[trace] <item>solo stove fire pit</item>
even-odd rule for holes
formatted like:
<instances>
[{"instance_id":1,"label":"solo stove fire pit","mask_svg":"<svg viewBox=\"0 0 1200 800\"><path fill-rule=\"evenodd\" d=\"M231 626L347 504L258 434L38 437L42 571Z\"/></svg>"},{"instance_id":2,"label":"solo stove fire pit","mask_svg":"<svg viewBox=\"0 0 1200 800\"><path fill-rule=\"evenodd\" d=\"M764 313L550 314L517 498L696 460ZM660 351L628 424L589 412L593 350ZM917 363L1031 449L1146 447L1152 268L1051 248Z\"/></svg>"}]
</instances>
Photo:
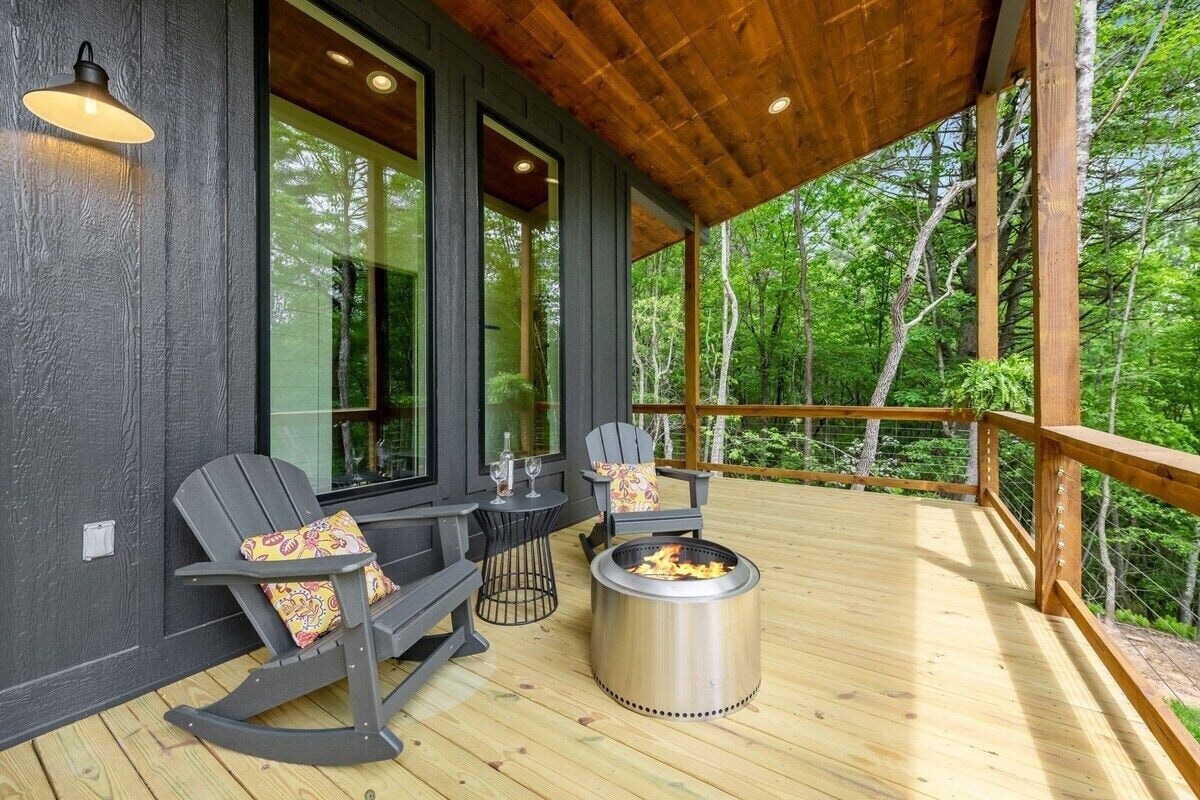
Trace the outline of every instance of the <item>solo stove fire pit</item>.
<instances>
[{"instance_id":1,"label":"solo stove fire pit","mask_svg":"<svg viewBox=\"0 0 1200 800\"><path fill-rule=\"evenodd\" d=\"M595 680L610 697L625 706L646 715L690 720L720 717L739 709L753 698L761 682L759 572L751 561L714 542L682 537L657 536L628 542L601 552L592 562L591 602L592 608L591 661Z\"/></svg>"}]
</instances>

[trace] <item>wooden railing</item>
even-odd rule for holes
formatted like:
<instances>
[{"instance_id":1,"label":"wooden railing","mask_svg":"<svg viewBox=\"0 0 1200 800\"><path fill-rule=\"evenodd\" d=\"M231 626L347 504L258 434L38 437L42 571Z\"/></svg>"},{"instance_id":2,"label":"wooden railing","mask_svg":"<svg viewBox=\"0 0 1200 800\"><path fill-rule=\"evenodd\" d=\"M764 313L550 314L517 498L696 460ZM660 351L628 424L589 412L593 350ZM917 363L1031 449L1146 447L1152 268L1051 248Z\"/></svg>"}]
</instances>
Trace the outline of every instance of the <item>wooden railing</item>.
<instances>
[{"instance_id":1,"label":"wooden railing","mask_svg":"<svg viewBox=\"0 0 1200 800\"><path fill-rule=\"evenodd\" d=\"M1053 446L1065 457L1192 513L1200 513L1200 457L1081 426L1039 426L1031 416L1008 413L987 413L982 421L1039 447ZM1059 578L1053 582L1053 591L1064 612L1076 623L1127 698L1145 722L1194 792L1200 795L1200 745L1124 653L1083 600L1077 585ZM980 494L980 504L990 507L1036 566L1040 559L1061 557L1055 541L1036 542L996 491L986 488ZM988 454L995 464L997 452Z\"/></svg>"},{"instance_id":2,"label":"wooden railing","mask_svg":"<svg viewBox=\"0 0 1200 800\"><path fill-rule=\"evenodd\" d=\"M987 413L980 422L980 484L945 483L898 478L809 471L703 461L698 453L665 461L669 464L750 476L976 495L980 504L992 510L1036 567L1044 559L1059 560L1063 552L1055 541L1037 542L1000 496L998 466L999 431L1004 431L1038 447L1050 447L1070 462L1087 466L1189 512L1200 514L1200 457L1075 425L1039 427L1033 416L1006 412ZM1070 616L1190 786L1200 795L1200 745L1126 656L1085 603L1076 584L1057 577L1049 584L1064 614ZM693 406L695 418L722 416L798 419L868 419L940 422L969 422L975 419L971 413L945 408L858 407L844 406L697 405ZM634 404L634 414L688 416L685 404ZM693 434L685 437L685 446L699 447L698 421ZM1042 500L1053 508L1054 498Z\"/></svg>"},{"instance_id":3,"label":"wooden railing","mask_svg":"<svg viewBox=\"0 0 1200 800\"><path fill-rule=\"evenodd\" d=\"M697 404L696 417L732 416L753 418L893 420L925 422L970 422L975 418L968 412L938 407L888 407L797 405L711 405ZM698 452L692 459L689 440L685 438L685 457L661 460L665 465L682 466L691 464L694 468L732 474L766 478L867 486L959 495L978 495L978 484L870 475L862 476L850 473L803 470L741 464L713 463L704 460ZM684 404L635 404L632 411L637 414L685 416L687 410Z\"/></svg>"}]
</instances>

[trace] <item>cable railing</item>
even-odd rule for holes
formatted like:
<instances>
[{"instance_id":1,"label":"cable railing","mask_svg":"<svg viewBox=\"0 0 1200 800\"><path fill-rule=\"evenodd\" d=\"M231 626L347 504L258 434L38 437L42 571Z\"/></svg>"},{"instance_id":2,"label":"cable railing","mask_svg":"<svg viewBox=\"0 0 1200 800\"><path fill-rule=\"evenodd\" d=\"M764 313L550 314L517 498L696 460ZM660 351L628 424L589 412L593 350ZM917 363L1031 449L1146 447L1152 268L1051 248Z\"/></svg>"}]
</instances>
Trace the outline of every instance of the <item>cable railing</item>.
<instances>
[{"instance_id":1,"label":"cable railing","mask_svg":"<svg viewBox=\"0 0 1200 800\"><path fill-rule=\"evenodd\" d=\"M695 464L698 468L747 478L832 486L861 485L872 491L908 492L975 498L979 487L972 474L972 427L970 415L946 408L726 405L699 405L696 410L700 426ZM635 420L655 437L657 456L668 464L683 465L687 460L685 406L672 404L634 404ZM868 470L858 473L868 425L873 420L878 424L877 450Z\"/></svg>"},{"instance_id":2,"label":"cable railing","mask_svg":"<svg viewBox=\"0 0 1200 800\"><path fill-rule=\"evenodd\" d=\"M1200 457L1077 426L1040 427L1032 417L1007 412L987 413L976 427L972 413L945 408L634 404L635 421L652 432L663 462L747 477L822 485L860 485L874 490L974 496L991 509L1038 568L1038 597L1054 597L1061 611L1072 618L1190 785L1200 789L1200 746L1164 701L1200 701L1200 654L1178 648L1194 648L1200 608L1196 562L1200 557L1200 496ZM1098 518L1115 514L1103 528L1121 550L1121 530L1141 529L1138 548L1121 553L1110 578L1123 604L1108 625L1104 620L1110 570L1100 554ZM1063 521L1073 513L1073 497L1083 497L1082 560L1068 564ZM859 461L867 423L878 424L878 450L870 470L860 476ZM1039 446L1058 460L1039 489L1036 479ZM1096 493L1106 474L1119 511L1101 510L1102 492ZM725 420L719 458L713 457L714 422ZM1034 539L1047 526L1053 538L1045 544ZM1057 561L1058 569L1043 577L1047 558ZM971 463L975 460L985 479L976 479ZM1042 525L1041 508L1054 516ZM1039 491L1048 501L1039 508Z\"/></svg>"},{"instance_id":3,"label":"cable railing","mask_svg":"<svg viewBox=\"0 0 1200 800\"><path fill-rule=\"evenodd\" d=\"M1197 456L1078 426L1038 427L1032 418L1018 414L988 413L984 422L997 428L998 491L983 490L980 501L992 508L1035 562L1041 556L1033 538L1040 529L1060 538L1053 519L1042 525L1035 486L1036 449L1040 444L1082 468L1064 467L1048 475L1049 509L1058 513L1074 497L1081 498L1080 562L1071 566L1061 555L1057 563L1065 576L1078 569L1079 582L1059 576L1050 587L1066 614L1074 620L1109 671L1191 786L1200 788L1200 746L1165 702L1195 706L1200 700L1200 647L1197 643L1197 563L1200 551L1200 460Z\"/></svg>"}]
</instances>

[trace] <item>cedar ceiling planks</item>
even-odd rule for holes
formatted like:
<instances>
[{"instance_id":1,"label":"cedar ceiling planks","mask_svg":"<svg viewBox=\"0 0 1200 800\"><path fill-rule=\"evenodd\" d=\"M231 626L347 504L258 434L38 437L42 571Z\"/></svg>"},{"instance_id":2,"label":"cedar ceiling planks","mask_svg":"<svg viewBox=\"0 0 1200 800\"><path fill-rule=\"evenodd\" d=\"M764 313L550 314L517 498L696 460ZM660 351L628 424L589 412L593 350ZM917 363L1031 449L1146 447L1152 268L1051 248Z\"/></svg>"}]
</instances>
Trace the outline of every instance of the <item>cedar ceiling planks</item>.
<instances>
[{"instance_id":1,"label":"cedar ceiling planks","mask_svg":"<svg viewBox=\"0 0 1200 800\"><path fill-rule=\"evenodd\" d=\"M683 240L685 233L673 227L665 222L651 210L633 201L630 205L631 229L631 260L636 261Z\"/></svg>"},{"instance_id":2,"label":"cedar ceiling planks","mask_svg":"<svg viewBox=\"0 0 1200 800\"><path fill-rule=\"evenodd\" d=\"M1000 0L435 0L452 18L488 45L710 225L719 222L972 105L976 95L994 30ZM1009 72L1028 66L1028 37L1021 35ZM792 98L791 108L775 117L765 111L770 100L784 93Z\"/></svg>"}]
</instances>

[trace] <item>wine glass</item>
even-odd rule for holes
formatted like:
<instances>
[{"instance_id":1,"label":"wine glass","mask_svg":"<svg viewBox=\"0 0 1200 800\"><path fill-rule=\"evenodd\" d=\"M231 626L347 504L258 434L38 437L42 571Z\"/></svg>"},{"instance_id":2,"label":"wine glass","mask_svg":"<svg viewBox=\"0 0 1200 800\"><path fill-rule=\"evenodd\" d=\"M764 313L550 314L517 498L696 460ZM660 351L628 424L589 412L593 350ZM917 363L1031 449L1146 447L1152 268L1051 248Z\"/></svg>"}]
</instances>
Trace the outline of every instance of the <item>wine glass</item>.
<instances>
[{"instance_id":1,"label":"wine glass","mask_svg":"<svg viewBox=\"0 0 1200 800\"><path fill-rule=\"evenodd\" d=\"M506 502L500 495L501 484L506 479L506 470L502 462L497 461L491 463L489 467L489 472L491 479L496 483L496 496L489 503L493 505L505 504Z\"/></svg>"},{"instance_id":2,"label":"wine glass","mask_svg":"<svg viewBox=\"0 0 1200 800\"><path fill-rule=\"evenodd\" d=\"M530 492L525 496L529 498L537 498L541 495L535 491L534 485L536 477L541 473L542 467L542 459L536 456L532 456L525 459L524 468L530 480Z\"/></svg>"},{"instance_id":3,"label":"wine glass","mask_svg":"<svg viewBox=\"0 0 1200 800\"><path fill-rule=\"evenodd\" d=\"M364 456L363 448L356 444L352 444L350 450L350 457L353 465L353 469L351 481L352 485L356 485L363 481L361 476L360 469Z\"/></svg>"},{"instance_id":4,"label":"wine glass","mask_svg":"<svg viewBox=\"0 0 1200 800\"><path fill-rule=\"evenodd\" d=\"M376 447L380 474L384 476L389 476L389 464L391 456L391 449L386 439L380 438L377 443Z\"/></svg>"}]
</instances>

